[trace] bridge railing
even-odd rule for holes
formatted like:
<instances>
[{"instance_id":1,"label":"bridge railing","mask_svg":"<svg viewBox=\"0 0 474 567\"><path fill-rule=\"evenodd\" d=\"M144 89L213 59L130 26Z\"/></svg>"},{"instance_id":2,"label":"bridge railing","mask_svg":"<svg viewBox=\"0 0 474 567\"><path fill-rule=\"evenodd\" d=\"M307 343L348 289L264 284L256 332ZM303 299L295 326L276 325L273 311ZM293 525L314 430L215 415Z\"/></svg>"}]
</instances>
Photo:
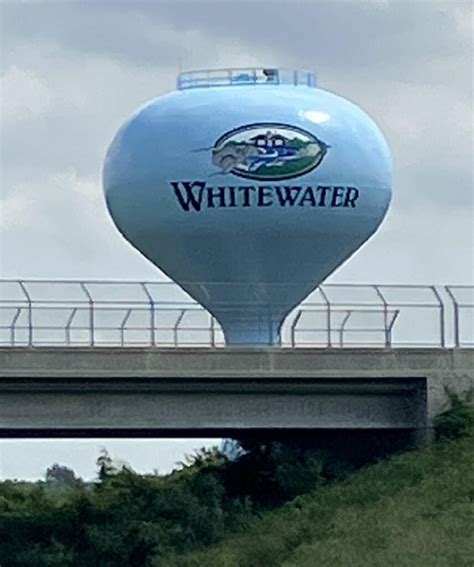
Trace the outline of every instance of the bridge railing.
<instances>
[{"instance_id":1,"label":"bridge railing","mask_svg":"<svg viewBox=\"0 0 474 567\"><path fill-rule=\"evenodd\" d=\"M453 307L452 312L453 320L452 325L454 332L453 340L456 347L474 347L474 311L473 290L473 286L461 285L446 285L445 290L452 302Z\"/></svg>"},{"instance_id":2,"label":"bridge railing","mask_svg":"<svg viewBox=\"0 0 474 567\"><path fill-rule=\"evenodd\" d=\"M3 278L0 282L0 346L83 346L166 346L225 347L225 340L218 321L172 282L7 280ZM474 347L473 330L474 286L386 285L364 284L326 284L318 288L300 305L289 314L282 328L282 346L291 348L306 347L322 348L369 347L391 348L398 347ZM268 305L269 313L278 306Z\"/></svg>"}]
</instances>

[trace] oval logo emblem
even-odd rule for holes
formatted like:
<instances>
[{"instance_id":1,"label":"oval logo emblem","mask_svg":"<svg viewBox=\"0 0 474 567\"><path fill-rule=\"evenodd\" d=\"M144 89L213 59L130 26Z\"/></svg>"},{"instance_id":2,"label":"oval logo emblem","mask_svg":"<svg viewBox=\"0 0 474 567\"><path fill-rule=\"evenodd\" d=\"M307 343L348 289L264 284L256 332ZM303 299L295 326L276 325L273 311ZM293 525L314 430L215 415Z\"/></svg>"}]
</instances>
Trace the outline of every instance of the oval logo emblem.
<instances>
[{"instance_id":1,"label":"oval logo emblem","mask_svg":"<svg viewBox=\"0 0 474 567\"><path fill-rule=\"evenodd\" d=\"M212 150L212 163L221 169L221 173L231 173L238 176L258 180L279 180L292 178L308 173L319 165L327 152L329 146L310 133L300 128L289 125L274 123L256 123L235 129L221 136L216 142Z\"/></svg>"}]
</instances>

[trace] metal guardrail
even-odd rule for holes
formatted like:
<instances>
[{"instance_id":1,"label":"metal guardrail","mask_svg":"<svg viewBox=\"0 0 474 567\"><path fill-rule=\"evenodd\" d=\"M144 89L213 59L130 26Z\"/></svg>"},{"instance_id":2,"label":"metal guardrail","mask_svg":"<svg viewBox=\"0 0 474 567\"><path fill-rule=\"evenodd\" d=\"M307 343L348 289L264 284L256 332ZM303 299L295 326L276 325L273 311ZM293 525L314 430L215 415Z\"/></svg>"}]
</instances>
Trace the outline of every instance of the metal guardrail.
<instances>
[{"instance_id":1,"label":"metal guardrail","mask_svg":"<svg viewBox=\"0 0 474 567\"><path fill-rule=\"evenodd\" d=\"M474 346L474 302L473 300L474 286L460 285L446 285L445 289L453 304L453 313L454 347L469 346ZM464 326L464 316L466 316L470 329L469 338L464 337L462 333Z\"/></svg>"},{"instance_id":2,"label":"metal guardrail","mask_svg":"<svg viewBox=\"0 0 474 567\"><path fill-rule=\"evenodd\" d=\"M316 77L314 73L307 71L268 67L252 67L250 68L229 68L197 70L180 73L177 80L177 88L180 90L207 87L257 85L263 84L276 85L286 84L285 85L316 87Z\"/></svg>"},{"instance_id":3,"label":"metal guardrail","mask_svg":"<svg viewBox=\"0 0 474 567\"><path fill-rule=\"evenodd\" d=\"M38 347L43 346L183 346L224 347L226 342L217 320L172 282L37 280L22 280L0 279L0 346ZM319 287L298 307L289 314L282 328L282 346L291 348L306 347L333 348L356 347L474 347L474 286L387 285L365 284L328 284ZM256 283L255 292L260 288Z\"/></svg>"}]
</instances>

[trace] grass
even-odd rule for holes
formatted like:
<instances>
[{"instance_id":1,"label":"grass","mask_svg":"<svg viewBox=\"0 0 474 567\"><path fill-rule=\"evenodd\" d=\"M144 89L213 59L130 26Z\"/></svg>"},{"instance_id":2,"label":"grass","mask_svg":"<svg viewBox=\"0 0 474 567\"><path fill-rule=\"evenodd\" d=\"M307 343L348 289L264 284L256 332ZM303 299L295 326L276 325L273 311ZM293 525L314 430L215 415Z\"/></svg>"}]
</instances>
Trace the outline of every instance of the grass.
<instances>
[{"instance_id":1,"label":"grass","mask_svg":"<svg viewBox=\"0 0 474 567\"><path fill-rule=\"evenodd\" d=\"M453 412L440 422L451 434L441 435L436 443L424 448L395 456L388 460L362 469L345 480L318 488L275 511L265 513L253 521L237 534L210 548L164 560L157 560L155 567L409 567L474 567L474 417L472 409L454 408L464 413L463 427L457 429L457 435L452 435Z\"/></svg>"}]
</instances>

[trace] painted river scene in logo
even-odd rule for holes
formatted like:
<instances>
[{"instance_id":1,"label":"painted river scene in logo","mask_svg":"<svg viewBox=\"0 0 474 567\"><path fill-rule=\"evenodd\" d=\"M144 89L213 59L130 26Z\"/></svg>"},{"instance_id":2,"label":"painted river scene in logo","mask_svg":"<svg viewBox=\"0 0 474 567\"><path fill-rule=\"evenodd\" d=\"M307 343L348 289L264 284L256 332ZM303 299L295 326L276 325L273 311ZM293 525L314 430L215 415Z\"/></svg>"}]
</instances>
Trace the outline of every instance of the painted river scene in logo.
<instances>
[{"instance_id":1,"label":"painted river scene in logo","mask_svg":"<svg viewBox=\"0 0 474 567\"><path fill-rule=\"evenodd\" d=\"M212 162L224 173L231 173L241 177L259 180L280 180L299 176L307 173L319 165L327 152L329 146L310 133L300 128L288 125L272 123L259 123L238 128L227 133L219 138L212 149Z\"/></svg>"}]
</instances>

